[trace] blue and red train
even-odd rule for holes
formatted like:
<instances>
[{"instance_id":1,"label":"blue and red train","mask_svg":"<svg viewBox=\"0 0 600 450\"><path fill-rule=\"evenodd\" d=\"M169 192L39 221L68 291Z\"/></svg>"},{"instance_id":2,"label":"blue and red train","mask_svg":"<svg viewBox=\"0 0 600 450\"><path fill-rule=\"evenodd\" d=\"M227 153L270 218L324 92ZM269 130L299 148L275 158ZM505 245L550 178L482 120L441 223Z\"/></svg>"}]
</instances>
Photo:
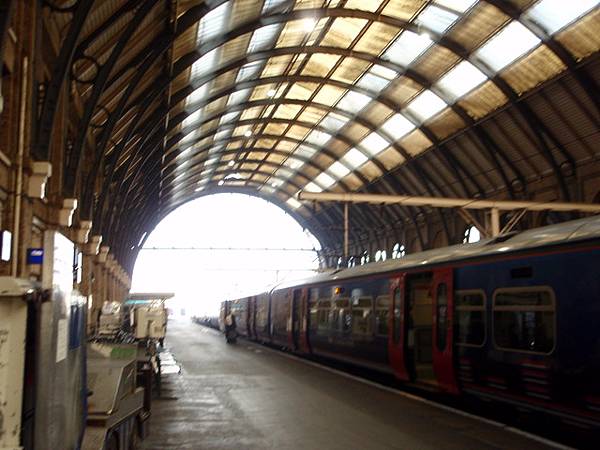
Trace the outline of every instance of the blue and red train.
<instances>
[{"instance_id":1,"label":"blue and red train","mask_svg":"<svg viewBox=\"0 0 600 450\"><path fill-rule=\"evenodd\" d=\"M600 427L600 215L481 241L475 244L460 245L408 255L402 258L319 274L309 279L279 285L267 293L226 302L222 307L222 314L232 309L237 318L238 333L250 339L283 347L298 353L323 356L390 373L402 381L457 395L472 395L554 415L568 422L590 427Z\"/></svg>"}]
</instances>

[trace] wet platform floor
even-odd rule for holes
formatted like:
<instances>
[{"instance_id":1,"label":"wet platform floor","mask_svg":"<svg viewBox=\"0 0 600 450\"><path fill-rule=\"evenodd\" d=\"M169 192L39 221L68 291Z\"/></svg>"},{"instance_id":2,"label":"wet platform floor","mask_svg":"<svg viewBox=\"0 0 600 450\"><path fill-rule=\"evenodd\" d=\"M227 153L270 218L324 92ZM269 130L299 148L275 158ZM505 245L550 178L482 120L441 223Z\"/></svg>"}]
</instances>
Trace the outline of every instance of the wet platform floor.
<instances>
[{"instance_id":1,"label":"wet platform floor","mask_svg":"<svg viewBox=\"0 0 600 450\"><path fill-rule=\"evenodd\" d=\"M161 399L154 399L149 435L140 448L148 450L231 449L361 449L537 449L548 448L542 443L498 426L453 413L308 364L254 344L239 340L237 345L227 345L222 335L216 331L185 321L171 321L166 344L181 367L181 372L165 375Z\"/></svg>"}]
</instances>

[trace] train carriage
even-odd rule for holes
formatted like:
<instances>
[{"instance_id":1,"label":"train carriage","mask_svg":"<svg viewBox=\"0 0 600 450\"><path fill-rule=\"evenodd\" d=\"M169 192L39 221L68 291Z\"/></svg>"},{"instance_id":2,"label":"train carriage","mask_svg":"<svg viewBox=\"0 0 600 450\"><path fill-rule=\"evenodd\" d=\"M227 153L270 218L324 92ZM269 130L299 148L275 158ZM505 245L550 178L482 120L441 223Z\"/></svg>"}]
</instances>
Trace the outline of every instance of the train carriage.
<instances>
[{"instance_id":1,"label":"train carriage","mask_svg":"<svg viewBox=\"0 0 600 450\"><path fill-rule=\"evenodd\" d=\"M596 381L600 376L600 260L600 216L588 218L482 241L477 243L427 251L394 260L321 274L304 281L279 285L269 292L255 297L256 306L243 311L255 311L255 335L258 340L302 353L329 357L391 373L403 381L453 394L468 394L547 412L580 425L600 426L600 388ZM252 297L243 301L250 305Z\"/></svg>"}]
</instances>

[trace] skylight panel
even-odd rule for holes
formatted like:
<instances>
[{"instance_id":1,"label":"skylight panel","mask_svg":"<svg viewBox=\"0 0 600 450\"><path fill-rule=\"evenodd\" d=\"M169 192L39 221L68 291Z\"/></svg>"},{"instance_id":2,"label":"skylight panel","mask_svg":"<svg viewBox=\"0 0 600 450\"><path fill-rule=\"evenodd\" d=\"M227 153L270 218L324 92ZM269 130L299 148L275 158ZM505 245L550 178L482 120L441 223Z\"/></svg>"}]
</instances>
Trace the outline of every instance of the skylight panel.
<instances>
[{"instance_id":1,"label":"skylight panel","mask_svg":"<svg viewBox=\"0 0 600 450\"><path fill-rule=\"evenodd\" d=\"M257 61L250 63L246 64L239 69L236 79L236 82L246 81L256 77L256 76L261 70L263 64L262 61Z\"/></svg>"},{"instance_id":2,"label":"skylight panel","mask_svg":"<svg viewBox=\"0 0 600 450\"><path fill-rule=\"evenodd\" d=\"M264 3L262 11L263 13L272 11L273 10L280 6L290 2L290 0L265 0Z\"/></svg>"},{"instance_id":3,"label":"skylight panel","mask_svg":"<svg viewBox=\"0 0 600 450\"><path fill-rule=\"evenodd\" d=\"M328 174L325 172L323 172L315 178L315 182L321 186L325 189L326 189L332 185L335 184L336 180Z\"/></svg>"},{"instance_id":4,"label":"skylight panel","mask_svg":"<svg viewBox=\"0 0 600 450\"><path fill-rule=\"evenodd\" d=\"M387 79L374 74L369 71L364 74L356 84L358 86L364 89L371 91L375 94L377 94L387 87L391 81Z\"/></svg>"},{"instance_id":5,"label":"skylight panel","mask_svg":"<svg viewBox=\"0 0 600 450\"><path fill-rule=\"evenodd\" d=\"M184 128L198 121L202 116L202 110L198 110L188 116L182 121L182 125Z\"/></svg>"},{"instance_id":6,"label":"skylight panel","mask_svg":"<svg viewBox=\"0 0 600 450\"><path fill-rule=\"evenodd\" d=\"M259 51L264 50L271 47L275 41L281 29L281 24L273 24L264 26L258 29L253 33L252 37L248 46L248 53L251 53Z\"/></svg>"},{"instance_id":7,"label":"skylight panel","mask_svg":"<svg viewBox=\"0 0 600 450\"><path fill-rule=\"evenodd\" d=\"M230 123L237 119L239 117L240 113L241 112L231 112L222 116L219 122L219 125L222 125L226 123Z\"/></svg>"},{"instance_id":8,"label":"skylight panel","mask_svg":"<svg viewBox=\"0 0 600 450\"><path fill-rule=\"evenodd\" d=\"M311 182L307 184L304 189L305 190L309 192L322 192L323 190L323 188L322 188L313 182Z\"/></svg>"},{"instance_id":9,"label":"skylight panel","mask_svg":"<svg viewBox=\"0 0 600 450\"><path fill-rule=\"evenodd\" d=\"M320 122L320 126L324 128L333 133L338 131L340 129L350 120L343 116L334 113L330 113L325 116L325 118Z\"/></svg>"},{"instance_id":10,"label":"skylight panel","mask_svg":"<svg viewBox=\"0 0 600 450\"><path fill-rule=\"evenodd\" d=\"M368 161L368 157L363 154L362 152L355 148L351 148L341 159L347 165L355 169L361 166Z\"/></svg>"},{"instance_id":11,"label":"skylight panel","mask_svg":"<svg viewBox=\"0 0 600 450\"><path fill-rule=\"evenodd\" d=\"M303 158L310 159L317 151L315 148L307 146L308 145L299 145L294 153L296 155Z\"/></svg>"},{"instance_id":12,"label":"skylight panel","mask_svg":"<svg viewBox=\"0 0 600 450\"><path fill-rule=\"evenodd\" d=\"M284 178L286 179L291 177L294 173L294 171L288 168L284 167L280 167L275 173L279 178Z\"/></svg>"},{"instance_id":13,"label":"skylight panel","mask_svg":"<svg viewBox=\"0 0 600 450\"><path fill-rule=\"evenodd\" d=\"M265 192L269 194L273 194L271 193L275 192L275 188L269 185L264 185L260 187L260 190Z\"/></svg>"},{"instance_id":14,"label":"skylight panel","mask_svg":"<svg viewBox=\"0 0 600 450\"><path fill-rule=\"evenodd\" d=\"M322 131L318 130L313 130L306 136L305 141L314 144L318 146L323 146L331 137L331 135Z\"/></svg>"},{"instance_id":15,"label":"skylight panel","mask_svg":"<svg viewBox=\"0 0 600 450\"><path fill-rule=\"evenodd\" d=\"M441 98L429 90L425 90L420 94L407 106L406 110L422 122L423 122L434 116L445 108L447 105Z\"/></svg>"},{"instance_id":16,"label":"skylight panel","mask_svg":"<svg viewBox=\"0 0 600 450\"><path fill-rule=\"evenodd\" d=\"M302 203L297 200L296 198L292 197L290 197L286 202L288 205L294 209L298 209L301 205L302 207Z\"/></svg>"},{"instance_id":17,"label":"skylight panel","mask_svg":"<svg viewBox=\"0 0 600 450\"><path fill-rule=\"evenodd\" d=\"M578 18L586 14L600 3L598 0L542 0L528 10L524 16L538 24L550 35L555 33L573 22Z\"/></svg>"},{"instance_id":18,"label":"skylight panel","mask_svg":"<svg viewBox=\"0 0 600 450\"><path fill-rule=\"evenodd\" d=\"M244 89L231 93L228 99L227 105L239 104L247 100L250 94L250 89Z\"/></svg>"},{"instance_id":19,"label":"skylight panel","mask_svg":"<svg viewBox=\"0 0 600 450\"><path fill-rule=\"evenodd\" d=\"M398 77L399 73L394 70L388 68L384 66L376 64L374 64L369 71L370 72L382 78L384 78L391 81Z\"/></svg>"},{"instance_id":20,"label":"skylight panel","mask_svg":"<svg viewBox=\"0 0 600 450\"><path fill-rule=\"evenodd\" d=\"M196 79L213 71L216 65L217 61L217 51L220 48L217 48L210 51L202 56L192 64L191 75L192 80Z\"/></svg>"},{"instance_id":21,"label":"skylight panel","mask_svg":"<svg viewBox=\"0 0 600 450\"><path fill-rule=\"evenodd\" d=\"M463 13L472 7L478 0L435 0L434 3L457 12Z\"/></svg>"},{"instance_id":22,"label":"skylight panel","mask_svg":"<svg viewBox=\"0 0 600 450\"><path fill-rule=\"evenodd\" d=\"M433 44L432 40L426 34L420 35L410 31L405 30L392 44L384 53L382 56L386 59L404 67L409 65L427 49Z\"/></svg>"},{"instance_id":23,"label":"skylight panel","mask_svg":"<svg viewBox=\"0 0 600 450\"><path fill-rule=\"evenodd\" d=\"M469 62L465 60L457 65L452 69L437 82L437 86L443 91L454 101L461 97L486 81L487 77L478 69Z\"/></svg>"},{"instance_id":24,"label":"skylight panel","mask_svg":"<svg viewBox=\"0 0 600 450\"><path fill-rule=\"evenodd\" d=\"M366 150L370 155L374 156L382 151L390 145L390 143L380 135L374 131L366 137L359 145Z\"/></svg>"},{"instance_id":25,"label":"skylight panel","mask_svg":"<svg viewBox=\"0 0 600 450\"><path fill-rule=\"evenodd\" d=\"M213 9L203 16L198 27L197 40L197 45L200 45L206 41L220 34L224 31L228 14L232 3L229 1Z\"/></svg>"},{"instance_id":26,"label":"skylight panel","mask_svg":"<svg viewBox=\"0 0 600 450\"><path fill-rule=\"evenodd\" d=\"M392 116L381 126L383 130L391 137L395 140L397 140L401 138L407 134L415 128L414 124L400 113L397 113Z\"/></svg>"},{"instance_id":27,"label":"skylight panel","mask_svg":"<svg viewBox=\"0 0 600 450\"><path fill-rule=\"evenodd\" d=\"M354 114L358 113L361 110L371 101L371 98L363 94L353 91L348 91L337 104L337 108Z\"/></svg>"},{"instance_id":28,"label":"skylight panel","mask_svg":"<svg viewBox=\"0 0 600 450\"><path fill-rule=\"evenodd\" d=\"M475 56L486 64L493 70L497 72L501 70L531 50L539 44L541 40L518 21L514 21L509 24L501 31L475 52Z\"/></svg>"},{"instance_id":29,"label":"skylight panel","mask_svg":"<svg viewBox=\"0 0 600 450\"><path fill-rule=\"evenodd\" d=\"M343 164L339 161L336 161L329 167L328 172L338 179L338 180L350 173L350 169Z\"/></svg>"},{"instance_id":30,"label":"skylight panel","mask_svg":"<svg viewBox=\"0 0 600 450\"><path fill-rule=\"evenodd\" d=\"M226 130L221 130L217 132L214 136L214 140L217 141L219 141L227 138L231 135L232 131L232 129L224 129Z\"/></svg>"},{"instance_id":31,"label":"skylight panel","mask_svg":"<svg viewBox=\"0 0 600 450\"><path fill-rule=\"evenodd\" d=\"M459 15L446 9L438 7L434 5L429 5L419 14L415 21L418 25L422 25L427 28L439 34L442 34L458 20Z\"/></svg>"},{"instance_id":32,"label":"skylight panel","mask_svg":"<svg viewBox=\"0 0 600 450\"><path fill-rule=\"evenodd\" d=\"M208 87L207 84L205 84L194 90L191 94L187 96L186 100L186 104L188 104L196 102L205 98L208 91Z\"/></svg>"},{"instance_id":33,"label":"skylight panel","mask_svg":"<svg viewBox=\"0 0 600 450\"><path fill-rule=\"evenodd\" d=\"M304 163L302 160L295 158L291 158L291 157L286 160L284 164L291 168L292 170L296 170L300 168Z\"/></svg>"},{"instance_id":34,"label":"skylight panel","mask_svg":"<svg viewBox=\"0 0 600 450\"><path fill-rule=\"evenodd\" d=\"M216 164L219 160L219 156L213 156L206 160L205 165L206 166L210 166Z\"/></svg>"}]
</instances>

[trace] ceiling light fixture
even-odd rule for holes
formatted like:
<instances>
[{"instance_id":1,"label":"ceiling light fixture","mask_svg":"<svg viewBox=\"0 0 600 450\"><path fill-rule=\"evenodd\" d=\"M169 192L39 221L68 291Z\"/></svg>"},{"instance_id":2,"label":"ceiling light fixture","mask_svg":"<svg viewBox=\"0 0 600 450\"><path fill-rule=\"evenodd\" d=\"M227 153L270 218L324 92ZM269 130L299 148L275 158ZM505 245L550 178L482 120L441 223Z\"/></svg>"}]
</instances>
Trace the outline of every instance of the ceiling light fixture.
<instances>
[{"instance_id":1,"label":"ceiling light fixture","mask_svg":"<svg viewBox=\"0 0 600 450\"><path fill-rule=\"evenodd\" d=\"M276 90L274 89L269 89L267 93L267 96L271 98L275 96L276 94Z\"/></svg>"},{"instance_id":2,"label":"ceiling light fixture","mask_svg":"<svg viewBox=\"0 0 600 450\"><path fill-rule=\"evenodd\" d=\"M231 167L234 165L234 160L230 160L228 163L228 166Z\"/></svg>"},{"instance_id":3,"label":"ceiling light fixture","mask_svg":"<svg viewBox=\"0 0 600 450\"><path fill-rule=\"evenodd\" d=\"M246 137L250 137L252 134L253 133L249 130L247 130L244 132L244 136Z\"/></svg>"}]
</instances>

